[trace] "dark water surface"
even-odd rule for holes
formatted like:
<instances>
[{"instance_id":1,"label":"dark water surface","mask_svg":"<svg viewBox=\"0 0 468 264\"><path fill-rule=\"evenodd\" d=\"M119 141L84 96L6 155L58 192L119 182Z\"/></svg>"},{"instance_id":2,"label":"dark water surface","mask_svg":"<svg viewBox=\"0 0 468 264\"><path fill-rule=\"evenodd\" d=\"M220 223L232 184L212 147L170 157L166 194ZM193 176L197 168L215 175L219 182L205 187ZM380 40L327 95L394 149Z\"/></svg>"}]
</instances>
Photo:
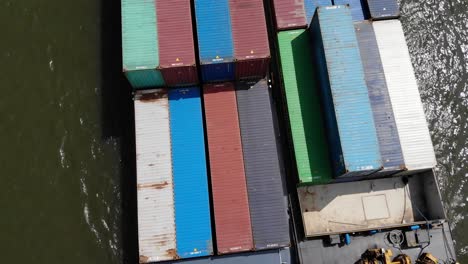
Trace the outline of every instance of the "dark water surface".
<instances>
[{"instance_id":1,"label":"dark water surface","mask_svg":"<svg viewBox=\"0 0 468 264\"><path fill-rule=\"evenodd\" d=\"M109 0L0 0L0 23L2 30L0 41L0 80L2 91L0 98L0 254L1 263L118 263L133 263L137 260L133 133L132 104L129 88L120 73L120 2ZM466 203L468 190L467 152L468 58L468 1L403 0L403 20L426 108L439 161L438 171L449 216L452 220L460 261L468 263L468 224Z\"/></svg>"}]
</instances>

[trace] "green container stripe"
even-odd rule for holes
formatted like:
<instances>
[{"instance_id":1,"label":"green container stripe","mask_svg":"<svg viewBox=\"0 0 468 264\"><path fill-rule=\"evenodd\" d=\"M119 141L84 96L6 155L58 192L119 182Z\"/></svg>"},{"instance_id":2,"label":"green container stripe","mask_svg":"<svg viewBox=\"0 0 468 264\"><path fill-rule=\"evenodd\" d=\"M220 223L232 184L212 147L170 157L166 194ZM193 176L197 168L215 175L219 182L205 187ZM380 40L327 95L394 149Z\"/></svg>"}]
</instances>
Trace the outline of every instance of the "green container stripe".
<instances>
[{"instance_id":1,"label":"green container stripe","mask_svg":"<svg viewBox=\"0 0 468 264\"><path fill-rule=\"evenodd\" d=\"M319 93L314 74L309 36L305 30L293 30L278 33L278 38L280 53L280 57L291 130L299 178L301 184L321 184L331 182L332 176L331 165L329 161L328 150L321 111Z\"/></svg>"},{"instance_id":2,"label":"green container stripe","mask_svg":"<svg viewBox=\"0 0 468 264\"><path fill-rule=\"evenodd\" d=\"M160 87L165 85L161 72L158 70L140 70L136 71L131 71L125 72L127 78L132 86L136 89L141 89L153 87Z\"/></svg>"},{"instance_id":3,"label":"green container stripe","mask_svg":"<svg viewBox=\"0 0 468 264\"><path fill-rule=\"evenodd\" d=\"M121 0L122 18L122 41L123 63L124 71L138 70L155 69L159 66L159 56L158 45L157 22L155 1L143 0Z\"/></svg>"}]
</instances>

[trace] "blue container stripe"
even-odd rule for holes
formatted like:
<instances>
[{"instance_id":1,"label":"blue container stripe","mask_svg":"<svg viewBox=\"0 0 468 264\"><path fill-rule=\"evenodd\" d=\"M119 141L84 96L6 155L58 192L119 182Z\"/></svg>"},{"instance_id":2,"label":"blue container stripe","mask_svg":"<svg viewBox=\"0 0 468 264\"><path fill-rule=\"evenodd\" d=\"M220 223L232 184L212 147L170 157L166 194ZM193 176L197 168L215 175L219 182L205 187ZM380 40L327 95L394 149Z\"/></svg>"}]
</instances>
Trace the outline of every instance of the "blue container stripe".
<instances>
[{"instance_id":1,"label":"blue container stripe","mask_svg":"<svg viewBox=\"0 0 468 264\"><path fill-rule=\"evenodd\" d=\"M352 18L355 21L361 21L365 19L361 0L334 0L334 4L337 5L344 5L348 4L350 6Z\"/></svg>"},{"instance_id":2,"label":"blue container stripe","mask_svg":"<svg viewBox=\"0 0 468 264\"><path fill-rule=\"evenodd\" d=\"M313 39L321 38L323 46L319 45L322 50L320 68L326 67L327 71L321 70L321 87L326 111L334 110L335 117L327 116L327 126L331 135L330 140L336 176L362 176L378 170L382 167L376 130L366 84L364 78L364 73L357 40L351 16L350 9L346 6L320 7L317 12L317 19L314 18L312 28ZM346 174L342 175L344 166ZM335 139L336 135L339 135L339 139ZM339 164L340 160L345 164ZM338 140L342 144L337 144Z\"/></svg>"},{"instance_id":3,"label":"blue container stripe","mask_svg":"<svg viewBox=\"0 0 468 264\"><path fill-rule=\"evenodd\" d=\"M332 1L330 0L304 0L305 12L306 10L307 23L310 24L310 22L311 22L317 7L320 6L328 6L332 5Z\"/></svg>"},{"instance_id":4,"label":"blue container stripe","mask_svg":"<svg viewBox=\"0 0 468 264\"><path fill-rule=\"evenodd\" d=\"M234 53L231 23L229 1L227 0L195 0L196 21L197 27L199 49L199 53L201 64L220 63L232 62L234 58Z\"/></svg>"},{"instance_id":5,"label":"blue container stripe","mask_svg":"<svg viewBox=\"0 0 468 264\"><path fill-rule=\"evenodd\" d=\"M384 171L396 171L404 168L404 160L401 147L392 107L381 60L376 38L373 28L372 23L367 21L355 23L355 27L365 74L365 78L368 89L371 104L379 142L379 146L382 159L384 166Z\"/></svg>"},{"instance_id":6,"label":"blue container stripe","mask_svg":"<svg viewBox=\"0 0 468 264\"><path fill-rule=\"evenodd\" d=\"M173 89L169 91L169 103L172 149L174 192L177 255L182 258L187 258L211 255L213 251L212 244L211 222L205 149L204 134L200 93L200 89L196 87L186 88Z\"/></svg>"},{"instance_id":7,"label":"blue container stripe","mask_svg":"<svg viewBox=\"0 0 468 264\"><path fill-rule=\"evenodd\" d=\"M205 82L224 81L230 81L235 79L235 75L234 64L233 62L231 63L209 64L201 65L202 80Z\"/></svg>"}]
</instances>

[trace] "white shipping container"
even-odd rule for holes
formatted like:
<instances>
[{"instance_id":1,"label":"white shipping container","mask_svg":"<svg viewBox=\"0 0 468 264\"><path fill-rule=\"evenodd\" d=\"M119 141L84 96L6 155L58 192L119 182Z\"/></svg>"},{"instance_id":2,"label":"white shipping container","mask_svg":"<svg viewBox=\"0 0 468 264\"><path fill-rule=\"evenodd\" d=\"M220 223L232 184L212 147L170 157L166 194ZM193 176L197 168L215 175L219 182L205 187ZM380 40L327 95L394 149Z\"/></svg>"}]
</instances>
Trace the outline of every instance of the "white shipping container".
<instances>
[{"instance_id":1,"label":"white shipping container","mask_svg":"<svg viewBox=\"0 0 468 264\"><path fill-rule=\"evenodd\" d=\"M418 87L403 30L399 20L387 20L385 21L377 21L373 23L374 28L388 88L391 102L393 109L397 128L399 135L404 159L406 167L409 171L429 169L436 165L436 159L419 92Z\"/></svg>"},{"instance_id":2,"label":"white shipping container","mask_svg":"<svg viewBox=\"0 0 468 264\"><path fill-rule=\"evenodd\" d=\"M169 121L169 108L167 89L158 89L136 94L134 103L135 111L135 128L136 146L137 180L138 225L139 245L140 263L158 261L171 260L175 258L176 241L175 234L174 204L170 132Z\"/></svg>"}]
</instances>

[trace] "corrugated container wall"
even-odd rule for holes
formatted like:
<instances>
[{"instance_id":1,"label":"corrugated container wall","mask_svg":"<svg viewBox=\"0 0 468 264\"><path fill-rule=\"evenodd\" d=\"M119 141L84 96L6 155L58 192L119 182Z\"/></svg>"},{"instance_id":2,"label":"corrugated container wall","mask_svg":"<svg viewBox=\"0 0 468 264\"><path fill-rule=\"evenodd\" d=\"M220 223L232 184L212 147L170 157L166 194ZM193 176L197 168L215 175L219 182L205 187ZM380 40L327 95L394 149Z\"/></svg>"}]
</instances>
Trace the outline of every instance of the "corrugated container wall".
<instances>
[{"instance_id":1,"label":"corrugated container wall","mask_svg":"<svg viewBox=\"0 0 468 264\"><path fill-rule=\"evenodd\" d=\"M267 74L270 58L270 53L263 0L230 0L230 10L232 25L232 31L234 47L234 55L236 61L235 66L236 78L238 79L258 77L262 78Z\"/></svg>"},{"instance_id":2,"label":"corrugated container wall","mask_svg":"<svg viewBox=\"0 0 468 264\"><path fill-rule=\"evenodd\" d=\"M315 12L316 7L321 6L327 6L332 5L332 0L274 0L273 2L276 21L276 27L278 31L283 30L287 30L301 28L306 28L311 21L313 16Z\"/></svg>"},{"instance_id":3,"label":"corrugated container wall","mask_svg":"<svg viewBox=\"0 0 468 264\"><path fill-rule=\"evenodd\" d=\"M306 31L302 29L280 32L278 36L281 68L283 80L292 139L299 180L302 183L321 184L328 183L332 177L331 165L328 159L329 155L327 142L320 104L319 91L316 78L315 78L310 38Z\"/></svg>"},{"instance_id":4,"label":"corrugated container wall","mask_svg":"<svg viewBox=\"0 0 468 264\"><path fill-rule=\"evenodd\" d=\"M198 83L198 79L195 54L194 36L193 32L192 23L191 7L190 0L156 0L157 22L158 27L160 64L161 72L165 81L167 86L193 85Z\"/></svg>"},{"instance_id":5,"label":"corrugated container wall","mask_svg":"<svg viewBox=\"0 0 468 264\"><path fill-rule=\"evenodd\" d=\"M213 254L210 210L204 134L200 93L200 89L196 87L187 88L171 89L169 93L170 126L171 130L174 191L175 215L177 246L177 255L181 258L185 258L205 256Z\"/></svg>"},{"instance_id":6,"label":"corrugated container wall","mask_svg":"<svg viewBox=\"0 0 468 264\"><path fill-rule=\"evenodd\" d=\"M198 42L202 76L204 82L231 80L235 79L234 64L234 52L229 1L227 0L195 0L196 21L197 27Z\"/></svg>"},{"instance_id":7,"label":"corrugated container wall","mask_svg":"<svg viewBox=\"0 0 468 264\"><path fill-rule=\"evenodd\" d=\"M122 36L123 70L132 86L136 89L142 89L151 87L192 85L198 83L192 25L190 0L176 0L172 1L158 0L150 1L122 0Z\"/></svg>"},{"instance_id":8,"label":"corrugated container wall","mask_svg":"<svg viewBox=\"0 0 468 264\"><path fill-rule=\"evenodd\" d=\"M287 197L282 178L282 163L279 158L279 143L276 136L277 129L274 123L274 113L270 89L266 80L257 81L247 81L236 83L236 92L238 108L247 186L254 243L256 249L264 249L290 246L288 211L287 206Z\"/></svg>"},{"instance_id":9,"label":"corrugated container wall","mask_svg":"<svg viewBox=\"0 0 468 264\"><path fill-rule=\"evenodd\" d=\"M165 84L161 73L157 68L159 65L159 56L158 39L156 10L154 1L122 0L121 4L122 20L122 43L123 71L132 86L136 89L160 86Z\"/></svg>"},{"instance_id":10,"label":"corrugated container wall","mask_svg":"<svg viewBox=\"0 0 468 264\"><path fill-rule=\"evenodd\" d=\"M334 0L334 4L337 5L349 5L351 12L351 14L353 21L361 21L365 19L364 13L361 0Z\"/></svg>"},{"instance_id":11,"label":"corrugated container wall","mask_svg":"<svg viewBox=\"0 0 468 264\"><path fill-rule=\"evenodd\" d=\"M389 19L396 18L400 16L400 14L399 5L397 0L365 0L367 6L370 17L374 20Z\"/></svg>"},{"instance_id":12,"label":"corrugated container wall","mask_svg":"<svg viewBox=\"0 0 468 264\"><path fill-rule=\"evenodd\" d=\"M217 248L219 254L223 254L235 252L248 251L253 249L253 242L245 174L236 98L234 87L233 83L222 83L220 84L208 84L204 85L204 102L209 154L216 234Z\"/></svg>"},{"instance_id":13,"label":"corrugated container wall","mask_svg":"<svg viewBox=\"0 0 468 264\"><path fill-rule=\"evenodd\" d=\"M363 176L382 169L382 163L379 150L378 140L368 93L356 35L351 16L349 6L340 5L331 7L319 7L311 25L311 29L316 55L322 94L330 145L332 165L334 169L335 176L342 177Z\"/></svg>"},{"instance_id":14,"label":"corrugated container wall","mask_svg":"<svg viewBox=\"0 0 468 264\"><path fill-rule=\"evenodd\" d=\"M379 147L384 168L380 173L390 173L395 172L404 168L404 161L397 129L395 122L394 116L383 68L372 23L368 21L362 21L354 24L359 45L361 57L364 69L365 77L377 132L379 143Z\"/></svg>"},{"instance_id":15,"label":"corrugated container wall","mask_svg":"<svg viewBox=\"0 0 468 264\"><path fill-rule=\"evenodd\" d=\"M401 24L399 20L388 20L384 21L375 21L373 25L382 62L397 127L405 164L407 170L419 170L430 169L436 165L436 161L434 151L423 108L410 56Z\"/></svg>"},{"instance_id":16,"label":"corrugated container wall","mask_svg":"<svg viewBox=\"0 0 468 264\"><path fill-rule=\"evenodd\" d=\"M172 174L171 145L169 122L169 110L167 90L159 89L136 94L134 103L135 111L135 126L137 178L138 232L140 263L169 260L176 259L176 240L174 210L174 199Z\"/></svg>"}]
</instances>

